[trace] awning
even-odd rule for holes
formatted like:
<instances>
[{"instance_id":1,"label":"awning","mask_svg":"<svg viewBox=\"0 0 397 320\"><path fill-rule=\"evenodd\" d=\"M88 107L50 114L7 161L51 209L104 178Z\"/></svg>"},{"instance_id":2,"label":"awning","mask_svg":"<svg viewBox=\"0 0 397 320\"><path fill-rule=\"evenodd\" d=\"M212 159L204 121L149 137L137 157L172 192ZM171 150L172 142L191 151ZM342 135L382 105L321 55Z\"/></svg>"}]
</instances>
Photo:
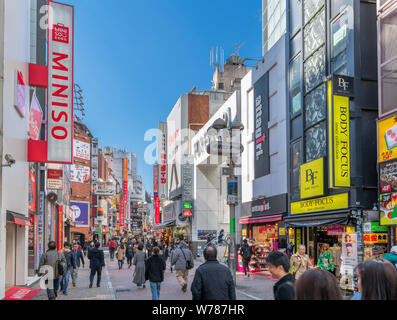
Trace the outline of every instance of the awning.
<instances>
[{"instance_id":1,"label":"awning","mask_svg":"<svg viewBox=\"0 0 397 320\"><path fill-rule=\"evenodd\" d=\"M239 223L242 224L246 224L263 223L281 221L282 219L282 214L278 214L280 215L276 215L257 217L243 217L239 219Z\"/></svg>"},{"instance_id":2,"label":"awning","mask_svg":"<svg viewBox=\"0 0 397 320\"><path fill-rule=\"evenodd\" d=\"M7 221L12 222L19 225L26 226L31 226L31 223L29 217L24 216L20 214L12 212L7 210Z\"/></svg>"},{"instance_id":3,"label":"awning","mask_svg":"<svg viewBox=\"0 0 397 320\"><path fill-rule=\"evenodd\" d=\"M350 212L342 212L344 213L324 214L306 214L295 216L290 216L283 219L287 226L292 227L310 227L326 225L339 224L347 224L349 221Z\"/></svg>"},{"instance_id":4,"label":"awning","mask_svg":"<svg viewBox=\"0 0 397 320\"><path fill-rule=\"evenodd\" d=\"M155 226L154 226L153 230L159 230L159 229L173 225L177 224L176 223L176 219L173 219L157 225Z\"/></svg>"}]
</instances>

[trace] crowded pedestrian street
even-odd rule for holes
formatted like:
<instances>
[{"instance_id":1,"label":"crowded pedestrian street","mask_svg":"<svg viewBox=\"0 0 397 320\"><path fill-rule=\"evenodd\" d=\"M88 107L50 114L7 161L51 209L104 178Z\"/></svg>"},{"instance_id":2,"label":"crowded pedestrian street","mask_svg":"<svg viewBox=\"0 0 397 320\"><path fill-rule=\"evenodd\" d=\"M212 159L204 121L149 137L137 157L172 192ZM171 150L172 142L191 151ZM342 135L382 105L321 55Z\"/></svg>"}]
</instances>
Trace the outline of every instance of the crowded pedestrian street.
<instances>
[{"instance_id":1,"label":"crowded pedestrian street","mask_svg":"<svg viewBox=\"0 0 397 320\"><path fill-rule=\"evenodd\" d=\"M103 272L101 287L94 286L89 290L89 268L86 267L79 270L78 280L75 287L70 288L66 297L60 292L57 300L151 300L150 286L147 284L146 288L140 288L132 282L134 267L129 268L125 264L120 271L116 259L110 260L109 252L105 251L106 266ZM244 274L237 274L237 300L273 300L272 287L276 281L266 277L253 275L251 278L244 278ZM164 282L162 282L160 300L192 300L192 295L189 290L184 294L176 280L175 271L171 274L169 262L164 275ZM193 280L195 269L203 262L199 260L195 260L196 267L190 271L189 278L189 286ZM46 290L42 290L33 300L48 300ZM40 288L38 282L33 288Z\"/></svg>"},{"instance_id":2,"label":"crowded pedestrian street","mask_svg":"<svg viewBox=\"0 0 397 320\"><path fill-rule=\"evenodd\" d=\"M329 303L319 314L341 312L339 306L346 305L352 313L370 306L386 313L385 306L397 300L397 0L170 0L117 0L0 0L0 310L9 305L18 318L16 302L27 303L48 316L51 308L74 319L84 303L88 311L104 317L103 310L114 311L113 317L136 316L135 311L143 312L142 318L247 318L270 317L269 310L292 316L309 313L318 300ZM352 318L346 313L339 313L339 318Z\"/></svg>"}]
</instances>

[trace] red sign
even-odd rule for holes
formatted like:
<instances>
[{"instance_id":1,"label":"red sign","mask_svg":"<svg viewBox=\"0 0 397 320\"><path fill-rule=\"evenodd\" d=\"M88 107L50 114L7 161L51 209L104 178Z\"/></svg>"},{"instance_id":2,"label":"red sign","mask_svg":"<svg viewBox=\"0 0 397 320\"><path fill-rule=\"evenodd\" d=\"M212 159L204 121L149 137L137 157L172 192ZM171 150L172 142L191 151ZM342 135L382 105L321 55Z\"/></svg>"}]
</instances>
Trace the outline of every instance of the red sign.
<instances>
[{"instance_id":1,"label":"red sign","mask_svg":"<svg viewBox=\"0 0 397 320\"><path fill-rule=\"evenodd\" d=\"M389 184L390 185L385 185L381 186L381 192L384 193L390 193L391 191L391 185Z\"/></svg>"},{"instance_id":2,"label":"red sign","mask_svg":"<svg viewBox=\"0 0 397 320\"><path fill-rule=\"evenodd\" d=\"M35 207L36 201L36 178L34 173L30 170L29 171L29 200L28 204L29 210L35 212L36 210L36 205Z\"/></svg>"},{"instance_id":3,"label":"red sign","mask_svg":"<svg viewBox=\"0 0 397 320\"><path fill-rule=\"evenodd\" d=\"M125 203L123 198L120 204L120 226L124 226L125 214Z\"/></svg>"},{"instance_id":4,"label":"red sign","mask_svg":"<svg viewBox=\"0 0 397 320\"><path fill-rule=\"evenodd\" d=\"M63 206L61 205L59 206L58 219L58 251L61 251L63 247Z\"/></svg>"},{"instance_id":5,"label":"red sign","mask_svg":"<svg viewBox=\"0 0 397 320\"><path fill-rule=\"evenodd\" d=\"M183 216L189 217L192 216L192 210L183 210Z\"/></svg>"},{"instance_id":6,"label":"red sign","mask_svg":"<svg viewBox=\"0 0 397 320\"><path fill-rule=\"evenodd\" d=\"M158 194L154 195L155 207L155 223L158 224L160 223L160 205L158 195L156 195Z\"/></svg>"},{"instance_id":7,"label":"red sign","mask_svg":"<svg viewBox=\"0 0 397 320\"><path fill-rule=\"evenodd\" d=\"M62 163L66 163L71 164L73 157L73 92L74 42L73 38L74 30L74 7L58 3L50 0L48 3L50 7L48 15L49 26L48 31L52 30L52 36L47 35L48 63L47 114L47 158L49 162Z\"/></svg>"},{"instance_id":8,"label":"red sign","mask_svg":"<svg viewBox=\"0 0 397 320\"><path fill-rule=\"evenodd\" d=\"M59 179L63 177L63 170L53 169L47 169L47 178L50 179Z\"/></svg>"},{"instance_id":9,"label":"red sign","mask_svg":"<svg viewBox=\"0 0 397 320\"><path fill-rule=\"evenodd\" d=\"M33 300L33 298L42 290L40 289L32 289L21 287L13 287L11 288L5 292L5 295L4 300Z\"/></svg>"}]
</instances>

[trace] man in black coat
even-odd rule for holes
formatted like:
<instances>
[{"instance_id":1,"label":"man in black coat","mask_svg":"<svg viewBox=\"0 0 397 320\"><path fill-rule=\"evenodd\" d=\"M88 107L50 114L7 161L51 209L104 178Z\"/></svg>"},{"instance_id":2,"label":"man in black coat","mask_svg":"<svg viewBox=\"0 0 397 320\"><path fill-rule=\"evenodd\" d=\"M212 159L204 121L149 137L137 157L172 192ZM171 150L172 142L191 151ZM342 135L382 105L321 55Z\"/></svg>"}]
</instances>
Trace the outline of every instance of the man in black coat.
<instances>
[{"instance_id":1,"label":"man in black coat","mask_svg":"<svg viewBox=\"0 0 397 320\"><path fill-rule=\"evenodd\" d=\"M209 246L204 251L204 255L205 263L197 268L191 287L193 298L193 300L236 300L235 288L232 275L229 269L225 266L220 264L217 260L217 251L215 247Z\"/></svg>"},{"instance_id":2,"label":"man in black coat","mask_svg":"<svg viewBox=\"0 0 397 320\"><path fill-rule=\"evenodd\" d=\"M266 259L267 265L273 277L280 280L273 286L274 296L275 300L295 300L295 280L292 274L289 273L290 268L290 264L288 256L278 251L272 251Z\"/></svg>"},{"instance_id":3,"label":"man in black coat","mask_svg":"<svg viewBox=\"0 0 397 320\"><path fill-rule=\"evenodd\" d=\"M164 279L164 270L166 269L166 265L164 259L159 255L160 249L157 247L153 247L153 254L145 263L145 280L149 280L152 293L152 300L159 300L160 292L160 286Z\"/></svg>"},{"instance_id":4,"label":"man in black coat","mask_svg":"<svg viewBox=\"0 0 397 320\"><path fill-rule=\"evenodd\" d=\"M96 242L98 243L95 243L95 248L90 249L88 253L88 258L90 261L90 267L91 271L90 276L90 283L89 288L92 288L93 280L96 273L97 273L97 287L100 287L101 277L102 267L105 266L104 255L103 250L99 250L100 244L100 242Z\"/></svg>"}]
</instances>

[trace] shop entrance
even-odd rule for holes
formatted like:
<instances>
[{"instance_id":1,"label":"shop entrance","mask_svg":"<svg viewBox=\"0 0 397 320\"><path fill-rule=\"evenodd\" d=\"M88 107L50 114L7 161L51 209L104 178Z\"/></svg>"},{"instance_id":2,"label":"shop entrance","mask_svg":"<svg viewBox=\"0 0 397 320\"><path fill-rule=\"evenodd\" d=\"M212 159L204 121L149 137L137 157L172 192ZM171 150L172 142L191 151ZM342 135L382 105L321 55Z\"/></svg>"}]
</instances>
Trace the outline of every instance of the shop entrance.
<instances>
[{"instance_id":1,"label":"shop entrance","mask_svg":"<svg viewBox=\"0 0 397 320\"><path fill-rule=\"evenodd\" d=\"M6 228L6 267L5 282L6 290L16 285L16 245L17 225L13 223L8 223L7 221Z\"/></svg>"}]
</instances>

